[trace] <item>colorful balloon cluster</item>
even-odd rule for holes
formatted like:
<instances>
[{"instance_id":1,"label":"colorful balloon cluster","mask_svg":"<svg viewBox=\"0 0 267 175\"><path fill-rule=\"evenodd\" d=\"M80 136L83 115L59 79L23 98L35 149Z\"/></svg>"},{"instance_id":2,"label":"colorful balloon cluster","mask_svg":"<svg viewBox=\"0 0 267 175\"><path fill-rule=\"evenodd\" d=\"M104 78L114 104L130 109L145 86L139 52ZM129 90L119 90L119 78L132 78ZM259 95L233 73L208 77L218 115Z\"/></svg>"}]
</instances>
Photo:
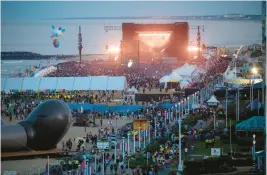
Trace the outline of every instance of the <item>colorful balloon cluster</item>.
<instances>
[{"instance_id":1,"label":"colorful balloon cluster","mask_svg":"<svg viewBox=\"0 0 267 175\"><path fill-rule=\"evenodd\" d=\"M53 41L53 45L56 49L57 48L60 46L60 42L59 39L56 38L63 37L64 35L65 29L61 28L62 27L57 28L53 25L52 24L52 29L53 29L51 38L55 38Z\"/></svg>"}]
</instances>

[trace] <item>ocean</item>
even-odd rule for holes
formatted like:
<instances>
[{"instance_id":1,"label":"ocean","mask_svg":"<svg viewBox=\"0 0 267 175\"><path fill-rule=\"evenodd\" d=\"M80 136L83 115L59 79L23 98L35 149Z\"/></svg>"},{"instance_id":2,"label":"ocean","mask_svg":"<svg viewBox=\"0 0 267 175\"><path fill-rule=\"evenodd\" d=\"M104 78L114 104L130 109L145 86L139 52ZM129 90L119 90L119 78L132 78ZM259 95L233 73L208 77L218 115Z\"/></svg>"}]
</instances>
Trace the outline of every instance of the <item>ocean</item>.
<instances>
[{"instance_id":1,"label":"ocean","mask_svg":"<svg viewBox=\"0 0 267 175\"><path fill-rule=\"evenodd\" d=\"M122 23L163 23L170 23L179 22L179 20L118 20L86 20L50 20L28 21L14 21L2 22L2 43L1 47L2 51L26 51L49 55L70 54L78 54L78 29L80 25L82 29L83 47L83 54L106 54L105 47L107 45L119 46L122 38L122 32L118 30L110 31L105 31L103 26L121 26ZM204 26L204 31L201 31L201 42L209 46L215 46L238 47L241 45L247 45L257 43L261 43L262 33L262 24L260 20L187 20L190 26L189 37L189 41L196 41L197 37L196 25L200 25ZM39 64L40 61L23 60L19 61L10 60L8 61L3 61L1 68L1 76L4 76L15 70L27 67L31 65ZM53 39L50 38L52 33L52 25L66 29L64 37L60 38L60 44L59 48L54 48L52 43Z\"/></svg>"}]
</instances>

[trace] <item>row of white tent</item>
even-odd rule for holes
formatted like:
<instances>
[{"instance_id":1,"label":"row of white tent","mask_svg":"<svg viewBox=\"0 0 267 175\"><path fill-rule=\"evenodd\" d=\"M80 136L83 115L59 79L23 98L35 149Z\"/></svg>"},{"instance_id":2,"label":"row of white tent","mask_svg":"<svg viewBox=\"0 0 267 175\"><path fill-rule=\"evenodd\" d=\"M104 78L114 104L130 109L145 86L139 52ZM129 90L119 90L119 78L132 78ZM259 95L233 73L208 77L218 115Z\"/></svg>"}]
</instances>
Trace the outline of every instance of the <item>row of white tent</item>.
<instances>
[{"instance_id":1,"label":"row of white tent","mask_svg":"<svg viewBox=\"0 0 267 175\"><path fill-rule=\"evenodd\" d=\"M36 77L14 78L2 78L1 81L1 91L10 92L10 90L48 90L46 89L52 90L63 89L71 91L72 90L123 90L127 88L126 76L122 76L113 77L105 76L90 76L88 77L40 77L42 78Z\"/></svg>"},{"instance_id":2,"label":"row of white tent","mask_svg":"<svg viewBox=\"0 0 267 175\"><path fill-rule=\"evenodd\" d=\"M197 69L197 66L195 65L191 65L187 63L184 64L184 65L174 70L173 71L170 75L166 75L162 77L159 81L160 83L164 83L165 85L165 87L168 82L179 82L182 88L188 86L192 80L191 81L191 76L193 72Z\"/></svg>"}]
</instances>

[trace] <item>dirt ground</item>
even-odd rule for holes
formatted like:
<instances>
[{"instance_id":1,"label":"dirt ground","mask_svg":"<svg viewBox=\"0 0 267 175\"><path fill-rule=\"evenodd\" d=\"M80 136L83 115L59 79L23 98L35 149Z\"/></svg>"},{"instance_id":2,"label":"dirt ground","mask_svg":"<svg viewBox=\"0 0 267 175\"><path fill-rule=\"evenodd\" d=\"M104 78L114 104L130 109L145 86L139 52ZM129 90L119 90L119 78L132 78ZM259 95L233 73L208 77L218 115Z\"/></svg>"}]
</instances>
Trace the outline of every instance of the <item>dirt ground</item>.
<instances>
[{"instance_id":1,"label":"dirt ground","mask_svg":"<svg viewBox=\"0 0 267 175\"><path fill-rule=\"evenodd\" d=\"M25 174L29 174L31 167L33 172L34 170L37 174L40 169L44 169L47 161L47 159L43 159L39 158L37 159L17 160L6 161L2 161L1 164L1 174L2 174L6 171L16 171L19 173ZM82 137L86 135L84 127L74 127L72 126L67 133L63 138L62 140L66 141L70 138L78 137ZM98 130L100 127L100 121L96 119L96 125L97 123L98 127L87 127L86 129L87 133L92 132L92 134L98 134ZM127 123L131 122L133 120L126 119L128 120L118 120L117 123L118 129ZM7 124L13 124L17 122L18 121L13 121L10 123L7 119L3 119L6 125ZM108 127L108 122L110 121L104 119L103 122L103 127ZM54 159L50 159L49 163L54 164L56 164L58 160ZM110 120L112 121L112 125L115 129L116 125L116 121L115 120Z\"/></svg>"}]
</instances>

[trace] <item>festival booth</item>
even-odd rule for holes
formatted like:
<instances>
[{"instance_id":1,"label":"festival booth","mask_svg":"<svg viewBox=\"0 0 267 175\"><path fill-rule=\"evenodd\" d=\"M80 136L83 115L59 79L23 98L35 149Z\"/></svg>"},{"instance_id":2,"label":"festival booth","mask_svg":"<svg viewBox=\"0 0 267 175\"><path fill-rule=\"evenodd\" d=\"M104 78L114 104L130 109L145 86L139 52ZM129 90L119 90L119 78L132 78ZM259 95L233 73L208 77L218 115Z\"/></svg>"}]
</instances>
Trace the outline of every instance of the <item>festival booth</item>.
<instances>
[{"instance_id":1,"label":"festival booth","mask_svg":"<svg viewBox=\"0 0 267 175\"><path fill-rule=\"evenodd\" d=\"M220 102L218 101L214 95L207 101L207 105L211 107L217 107L218 106Z\"/></svg>"},{"instance_id":2,"label":"festival booth","mask_svg":"<svg viewBox=\"0 0 267 175\"><path fill-rule=\"evenodd\" d=\"M191 65L187 63L184 64L184 65L172 71L174 72L181 76L183 78L187 78L191 77L191 75L197 68L197 66L195 65Z\"/></svg>"},{"instance_id":3,"label":"festival booth","mask_svg":"<svg viewBox=\"0 0 267 175\"><path fill-rule=\"evenodd\" d=\"M245 136L248 136L250 131L251 132L253 133L257 132L265 134L265 117L263 116L254 116L246 120L241 122L241 123L236 124L235 128L237 133L237 136L242 136L245 131Z\"/></svg>"}]
</instances>

